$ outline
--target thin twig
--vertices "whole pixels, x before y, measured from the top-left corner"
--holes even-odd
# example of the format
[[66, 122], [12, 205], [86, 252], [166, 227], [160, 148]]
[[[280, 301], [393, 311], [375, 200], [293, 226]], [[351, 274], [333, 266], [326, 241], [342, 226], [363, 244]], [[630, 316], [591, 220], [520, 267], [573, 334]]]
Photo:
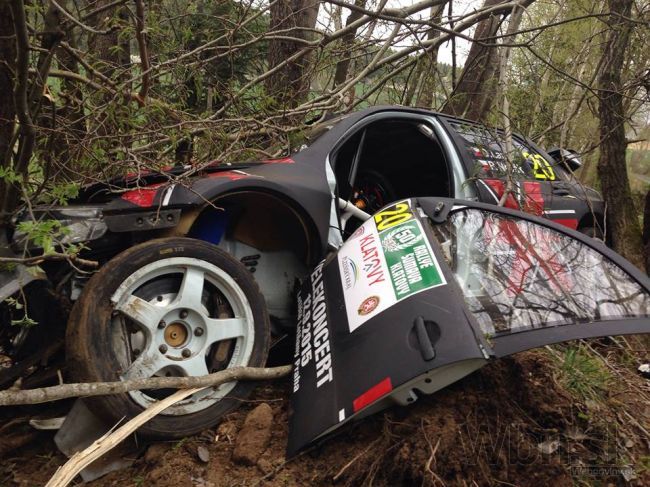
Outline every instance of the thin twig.
[[69, 261], [69, 262], [80, 266], [92, 268], [96, 268], [100, 265], [97, 261], [84, 259], [71, 254], [68, 254], [55, 252], [53, 253], [30, 257], [0, 257], [0, 264], [20, 264], [28, 266], [32, 266], [39, 265], [46, 261]]

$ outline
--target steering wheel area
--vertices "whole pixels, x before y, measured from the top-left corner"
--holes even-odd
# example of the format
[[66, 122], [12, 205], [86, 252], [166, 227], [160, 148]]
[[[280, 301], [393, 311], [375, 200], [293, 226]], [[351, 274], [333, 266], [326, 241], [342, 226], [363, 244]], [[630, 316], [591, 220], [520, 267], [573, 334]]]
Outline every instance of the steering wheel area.
[[359, 174], [352, 189], [350, 201], [357, 208], [369, 214], [373, 214], [383, 207], [387, 204], [397, 199], [396, 194], [392, 186], [386, 177], [379, 173], [374, 171], [365, 171]]

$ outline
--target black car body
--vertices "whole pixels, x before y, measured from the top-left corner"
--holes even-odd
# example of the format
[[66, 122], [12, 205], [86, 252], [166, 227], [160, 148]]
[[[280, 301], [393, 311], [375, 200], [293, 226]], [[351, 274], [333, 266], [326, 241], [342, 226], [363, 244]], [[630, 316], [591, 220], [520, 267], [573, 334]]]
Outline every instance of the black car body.
[[[304, 275], [329, 248], [338, 248], [355, 227], [340, 219], [340, 200], [348, 201], [369, 215], [398, 198], [429, 196], [456, 198], [498, 204], [510, 179], [513, 187], [503, 202], [507, 208], [520, 209], [586, 232], [603, 227], [604, 205], [598, 193], [577, 183], [563, 166], [529, 141], [514, 135], [515, 152], [523, 155], [507, 169], [500, 133], [478, 124], [422, 110], [397, 107], [375, 107], [326, 121], [311, 128], [307, 135], [307, 143], [287, 158], [230, 165], [213, 164], [198, 170], [188, 167], [174, 168], [167, 172], [135, 175], [106, 184], [97, 184], [84, 188], [78, 199], [64, 209], [48, 208], [36, 211], [36, 217], [62, 219], [78, 210], [82, 221], [89, 229], [77, 239], [89, 243], [90, 253], [102, 261], [137, 242], [160, 236], [179, 235], [194, 237], [222, 246], [239, 259], [262, 252], [281, 252], [270, 259], [257, 259], [257, 277], [273, 314], [284, 320], [292, 315], [289, 295], [295, 278]], [[276, 268], [265, 269], [266, 260], [290, 270], [279, 293], [274, 276]]]
[[[41, 273], [27, 273], [22, 266], [0, 273], [0, 300], [37, 285], [53, 288], [74, 306], [68, 331], [68, 353], [74, 378], [81, 380], [115, 380], [141, 376], [160, 374], [197, 375], [235, 365], [263, 365], [268, 351], [268, 319], [275, 336], [297, 332], [292, 452], [346, 420], [386, 404], [385, 397], [408, 403], [420, 392], [433, 392], [496, 357], [563, 339], [649, 331], [648, 280], [597, 240], [572, 231], [598, 228], [604, 221], [603, 202], [595, 191], [577, 185], [567, 169], [529, 141], [513, 136], [514, 154], [508, 164], [500, 132], [469, 122], [421, 110], [380, 106], [329, 120], [310, 128], [305, 145], [287, 158], [240, 164], [213, 164], [137, 175], [84, 188], [78, 198], [65, 207], [35, 207], [23, 221], [55, 219], [67, 229], [61, 243], [84, 243], [83, 258], [99, 261], [100, 271], [92, 278], [67, 263], [44, 261]], [[502, 291], [526, 298], [516, 306], [524, 323], [502, 331], [490, 323], [490, 313], [481, 316], [479, 295], [468, 298], [468, 285], [487, 287], [462, 253], [452, 228], [439, 230], [465, 206], [514, 221], [487, 225], [501, 261], [483, 253], [494, 271], [521, 280]], [[610, 318], [572, 309], [564, 321], [537, 316], [531, 323], [528, 310], [555, 303], [575, 290], [584, 292], [603, 267], [614, 268], [611, 288], [621, 286], [631, 304], [615, 310]], [[152, 436], [177, 436], [201, 430], [236, 405], [235, 390], [206, 396], [180, 404], [167, 418], [157, 418], [146, 425]], [[108, 419], [135, 414], [158, 396], [124, 395], [120, 402], [106, 399], [95, 409]], [[342, 264], [351, 244], [364, 230], [383, 240], [381, 249], [376, 241]], [[411, 265], [396, 276], [386, 262], [391, 251], [407, 249]], [[19, 224], [11, 242], [16, 253], [29, 251], [30, 242]], [[381, 275], [395, 284], [381, 295], [371, 291]], [[355, 275], [365, 275], [352, 302], [345, 297]], [[25, 349], [26, 337], [11, 335], [6, 348]], [[349, 381], [336, 370], [356, 370], [358, 379]], [[414, 259], [425, 259], [433, 270], [422, 273]], [[428, 284], [413, 291], [407, 281], [412, 277]], [[233, 332], [215, 337], [212, 329], [220, 324]], [[413, 237], [422, 243], [416, 250], [399, 239]], [[531, 296], [547, 288], [554, 291], [537, 302]], [[517, 221], [533, 222], [524, 236]], [[427, 375], [433, 370], [447, 372], [435, 379]], [[405, 299], [396, 298], [400, 286], [406, 289]], [[355, 407], [353, 398], [370, 391]], [[322, 397], [319, 385], [333, 387]], [[527, 295], [527, 283], [533, 283], [536, 291]], [[39, 293], [31, 300], [43, 309]], [[104, 353], [118, 347], [120, 357]], [[614, 297], [592, 295], [597, 302]], [[382, 380], [392, 376], [390, 389]], [[551, 240], [541, 234], [551, 228]], [[200, 296], [194, 302], [186, 291]], [[503, 199], [506, 209], [494, 206]]]

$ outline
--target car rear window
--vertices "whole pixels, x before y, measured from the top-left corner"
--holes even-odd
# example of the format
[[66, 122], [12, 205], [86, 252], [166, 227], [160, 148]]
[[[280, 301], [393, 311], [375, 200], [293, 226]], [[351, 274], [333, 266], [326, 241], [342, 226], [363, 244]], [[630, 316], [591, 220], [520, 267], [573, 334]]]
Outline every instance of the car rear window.
[[[508, 174], [505, 137], [502, 130], [465, 122], [453, 121], [449, 124], [463, 142], [464, 149], [474, 165], [474, 177], [505, 178]], [[541, 154], [515, 135], [512, 139], [513, 144], [512, 167], [512, 176], [516, 179], [532, 179], [542, 181], [553, 181], [559, 179], [563, 179], [562, 174], [556, 167]]]

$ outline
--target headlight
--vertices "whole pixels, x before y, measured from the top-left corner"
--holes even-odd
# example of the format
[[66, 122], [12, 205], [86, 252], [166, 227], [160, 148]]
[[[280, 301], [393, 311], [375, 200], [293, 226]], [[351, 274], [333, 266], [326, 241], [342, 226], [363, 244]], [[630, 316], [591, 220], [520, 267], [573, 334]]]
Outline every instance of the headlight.
[[19, 224], [32, 222], [45, 224], [49, 221], [59, 222], [56, 229], [60, 234], [56, 240], [59, 244], [69, 244], [86, 242], [100, 238], [107, 232], [107, 226], [103, 218], [101, 207], [85, 206], [72, 206], [70, 207], [63, 207], [35, 208], [33, 212], [34, 218], [27, 214], [18, 219], [17, 229], [13, 239], [15, 244], [24, 248], [27, 239], [31, 237], [34, 241], [30, 247], [39, 246], [34, 235], [30, 230], [28, 225]]

